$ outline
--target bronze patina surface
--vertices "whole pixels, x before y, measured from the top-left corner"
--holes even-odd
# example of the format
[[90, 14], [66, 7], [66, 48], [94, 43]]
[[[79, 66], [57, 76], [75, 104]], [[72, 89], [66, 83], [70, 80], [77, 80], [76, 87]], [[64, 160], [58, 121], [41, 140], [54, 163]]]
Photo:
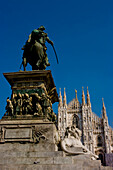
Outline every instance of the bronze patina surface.
[[34, 71], [24, 71], [9, 73], [4, 73], [4, 75], [7, 80], [11, 86], [12, 90], [12, 94], [10, 99], [9, 96], [7, 99], [6, 112], [4, 116], [5, 120], [7, 118], [15, 119], [14, 118], [18, 119], [23, 118], [21, 119], [28, 118], [26, 119], [35, 118], [45, 118], [51, 121], [55, 121], [56, 117], [53, 111], [52, 107], [52, 103], [56, 102], [58, 101], [58, 97], [55, 85], [50, 70], [45, 71], [41, 70], [40, 71], [36, 70]]
[[57, 62], [58, 64], [58, 60], [57, 55], [55, 49], [53, 45], [53, 43], [49, 38], [47, 34], [47, 33], [44, 32], [45, 28], [46, 27], [42, 26], [37, 29], [34, 29], [30, 35], [29, 34], [29, 39], [27, 40], [25, 44], [22, 48], [23, 51], [24, 49], [23, 56], [23, 61], [22, 63], [24, 67], [24, 72], [26, 69], [27, 63], [28, 63], [32, 66], [32, 70], [45, 70], [47, 66], [50, 66], [49, 60], [48, 59], [47, 54], [46, 52], [47, 48], [45, 44], [47, 42], [52, 45], [54, 51], [56, 56]]

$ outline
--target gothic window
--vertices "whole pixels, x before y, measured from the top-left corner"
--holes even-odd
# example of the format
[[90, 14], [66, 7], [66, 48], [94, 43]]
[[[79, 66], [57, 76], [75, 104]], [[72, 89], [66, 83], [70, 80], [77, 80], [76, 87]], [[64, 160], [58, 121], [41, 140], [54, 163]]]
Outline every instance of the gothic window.
[[100, 147], [102, 146], [102, 138], [103, 137], [99, 136], [97, 138], [97, 146]]
[[77, 127], [78, 129], [79, 127], [79, 117], [75, 114], [74, 113], [73, 120], [73, 125]]
[[108, 136], [106, 134], [106, 139], [108, 139]]

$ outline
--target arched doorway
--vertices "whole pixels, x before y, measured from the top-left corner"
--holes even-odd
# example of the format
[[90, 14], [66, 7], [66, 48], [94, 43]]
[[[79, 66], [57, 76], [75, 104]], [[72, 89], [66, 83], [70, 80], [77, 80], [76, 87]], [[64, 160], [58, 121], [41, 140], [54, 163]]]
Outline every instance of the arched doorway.
[[105, 155], [104, 150], [101, 146], [101, 148], [97, 148], [95, 152], [95, 153], [98, 157], [98, 160], [101, 160], [101, 164], [104, 165], [105, 165]]
[[95, 153], [97, 156], [98, 154], [98, 160], [100, 160], [102, 165], [105, 165], [105, 155], [103, 149], [99, 149], [101, 150], [97, 150]]
[[104, 164], [104, 157], [102, 153], [99, 153], [98, 158], [99, 156], [99, 161], [100, 159], [103, 166]]

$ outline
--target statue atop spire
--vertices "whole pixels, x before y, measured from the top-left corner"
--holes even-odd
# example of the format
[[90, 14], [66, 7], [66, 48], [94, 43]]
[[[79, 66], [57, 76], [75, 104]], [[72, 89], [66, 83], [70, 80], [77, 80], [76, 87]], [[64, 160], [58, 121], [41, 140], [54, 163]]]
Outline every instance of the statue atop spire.
[[76, 95], [75, 100], [78, 101], [77, 92], [76, 88], [75, 90], [75, 97]]
[[106, 119], [107, 119], [106, 110], [104, 102], [104, 99], [102, 97], [102, 117]]
[[64, 92], [63, 105], [66, 106], [67, 105], [66, 98], [66, 94], [65, 89], [64, 87]]
[[88, 89], [88, 85], [87, 87], [87, 105], [91, 107], [90, 97]]
[[59, 88], [59, 106], [62, 106], [62, 97], [61, 92], [61, 88]]
[[82, 105], [85, 105], [85, 99], [84, 88], [82, 86]]

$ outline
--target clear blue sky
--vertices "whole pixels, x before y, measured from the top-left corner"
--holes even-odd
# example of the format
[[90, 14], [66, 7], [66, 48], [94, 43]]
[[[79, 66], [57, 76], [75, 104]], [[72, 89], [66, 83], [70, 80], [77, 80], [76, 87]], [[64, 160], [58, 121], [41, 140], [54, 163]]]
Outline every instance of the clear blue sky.
[[[56, 0], [58, 1], [48, 0], [44, 1], [40, 0], [16, 0], [7, 0], [1, 2], [0, 9], [0, 18], [1, 22], [0, 33], [1, 33], [0, 37], [1, 41], [0, 46], [0, 54], [1, 58], [0, 65], [0, 111], [1, 117], [5, 112], [6, 98], [11, 95], [11, 90], [10, 86], [5, 79], [1, 73], [8, 72], [15, 72], [19, 71], [20, 63], [21, 65], [22, 52], [21, 48], [24, 44], [32, 30], [42, 25], [46, 26], [46, 31], [51, 40], [53, 41], [58, 55], [59, 61], [59, 65], [57, 65], [54, 53], [52, 47], [47, 43], [48, 50], [47, 51], [48, 55], [51, 65], [48, 69], [52, 69], [52, 73], [57, 90], [59, 93], [59, 88], [62, 88], [62, 94], [64, 86], [66, 88], [67, 98], [67, 103], [75, 97], [74, 89], [77, 89], [78, 93], [78, 98], [81, 103], [82, 87], [83, 85], [86, 93], [86, 88], [88, 85], [91, 98], [92, 110], [99, 116], [101, 115], [102, 103], [102, 96], [104, 99], [106, 108], [109, 121], [109, 123], [113, 128], [113, 65], [113, 0], [85, 0], [69, 0], [71, 1], [63, 0]], [[54, 106], [54, 110], [57, 114], [57, 103]], [[27, 66], [27, 70], [31, 70], [31, 66]]]

